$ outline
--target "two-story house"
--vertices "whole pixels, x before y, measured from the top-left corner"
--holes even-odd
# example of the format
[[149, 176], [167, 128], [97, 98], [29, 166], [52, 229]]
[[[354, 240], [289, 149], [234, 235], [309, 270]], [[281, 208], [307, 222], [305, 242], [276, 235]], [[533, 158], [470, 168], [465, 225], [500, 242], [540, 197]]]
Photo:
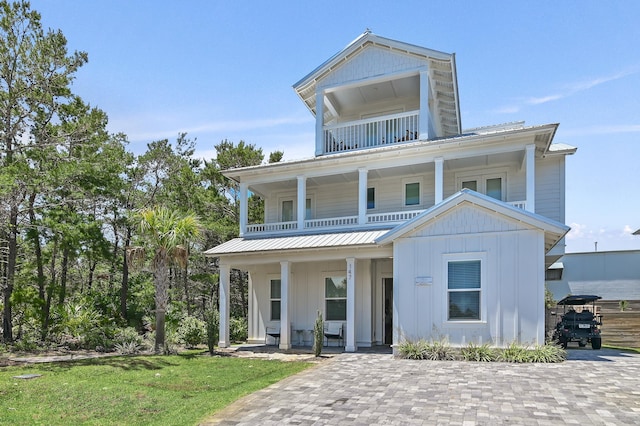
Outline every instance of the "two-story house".
[[[513, 342], [544, 343], [544, 270], [563, 254], [565, 202], [565, 157], [574, 153], [575, 147], [552, 143], [558, 124], [527, 126], [522, 122], [462, 130], [454, 55], [384, 38], [367, 31], [294, 85], [295, 91], [316, 119], [315, 158], [227, 170], [223, 173], [240, 185], [240, 236], [207, 251], [206, 255], [220, 258], [220, 346], [229, 346], [229, 274], [232, 267], [249, 272], [249, 342], [274, 342], [265, 332], [268, 326], [280, 329], [279, 348], [311, 344], [313, 324], [319, 310], [327, 323], [341, 326], [346, 351], [378, 344], [396, 344], [403, 339], [448, 339], [454, 346], [474, 342], [502, 346]], [[247, 197], [251, 192], [260, 195], [265, 203], [263, 223], [248, 224]]]

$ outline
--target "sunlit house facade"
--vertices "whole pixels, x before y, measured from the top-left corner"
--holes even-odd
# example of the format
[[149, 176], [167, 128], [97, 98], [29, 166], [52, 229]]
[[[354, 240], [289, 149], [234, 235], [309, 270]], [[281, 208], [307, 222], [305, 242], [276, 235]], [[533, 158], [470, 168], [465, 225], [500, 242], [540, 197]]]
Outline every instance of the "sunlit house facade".
[[[249, 342], [277, 343], [283, 350], [295, 345], [311, 345], [316, 314], [319, 310], [327, 323], [341, 327], [345, 351], [381, 344], [396, 344], [403, 339], [448, 339], [453, 346], [474, 342], [503, 346], [511, 342], [536, 343], [544, 342], [544, 270], [563, 254], [565, 203], [565, 158], [577, 149], [553, 141], [558, 124], [527, 126], [522, 122], [462, 130], [454, 55], [384, 38], [367, 31], [294, 85], [296, 93], [315, 118], [315, 158], [227, 170], [223, 174], [240, 184], [240, 236], [207, 251], [207, 255], [220, 258], [220, 346], [229, 346], [229, 275], [232, 267], [249, 272]], [[265, 203], [263, 223], [248, 223], [247, 197], [251, 193], [261, 196]], [[279, 341], [265, 334], [267, 328], [279, 329]]]

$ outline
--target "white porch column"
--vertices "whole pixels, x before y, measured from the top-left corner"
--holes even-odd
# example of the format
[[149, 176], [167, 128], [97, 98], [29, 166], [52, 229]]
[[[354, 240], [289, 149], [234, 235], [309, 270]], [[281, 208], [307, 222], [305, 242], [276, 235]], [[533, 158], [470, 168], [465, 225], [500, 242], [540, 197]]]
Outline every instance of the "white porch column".
[[358, 189], [358, 225], [366, 225], [367, 200], [367, 176], [368, 172], [367, 169], [362, 168], [358, 169], [359, 174]]
[[220, 264], [219, 271], [219, 312], [220, 316], [219, 327], [219, 339], [218, 346], [225, 348], [230, 346], [229, 323], [230, 314], [229, 310], [230, 304], [230, 266], [225, 264]]
[[240, 215], [239, 222], [240, 229], [239, 236], [242, 237], [246, 233], [246, 229], [248, 221], [248, 184], [241, 182], [239, 186], [240, 188], [239, 200], [240, 206]]
[[535, 144], [530, 144], [526, 146], [525, 156], [526, 155], [525, 165], [526, 171], [526, 210], [535, 213]]
[[290, 261], [280, 261], [281, 269], [281, 305], [280, 328], [280, 341], [279, 348], [284, 350], [291, 349], [291, 329], [290, 325], [291, 321], [290, 310], [290, 297], [291, 293], [290, 288], [291, 288]]
[[435, 203], [433, 204], [438, 204], [443, 201], [443, 190], [444, 186], [443, 171], [443, 164], [444, 160], [443, 157], [438, 157], [434, 159], [435, 167], [435, 183], [434, 181], [435, 189]]
[[347, 266], [347, 311], [346, 340], [345, 352], [355, 352], [357, 349], [355, 339], [355, 305], [356, 307], [355, 298], [355, 274], [356, 276], [355, 267], [355, 258], [349, 257], [351, 258], [346, 258]]
[[429, 74], [427, 69], [420, 72], [420, 98], [419, 121], [419, 139], [424, 140], [429, 139], [430, 116], [429, 103], [430, 92], [429, 85]]
[[324, 154], [324, 132], [323, 128], [324, 122], [324, 92], [320, 89], [316, 91], [316, 144], [315, 155], [318, 156]]
[[297, 230], [304, 230], [304, 223], [306, 211], [306, 176], [297, 176]]

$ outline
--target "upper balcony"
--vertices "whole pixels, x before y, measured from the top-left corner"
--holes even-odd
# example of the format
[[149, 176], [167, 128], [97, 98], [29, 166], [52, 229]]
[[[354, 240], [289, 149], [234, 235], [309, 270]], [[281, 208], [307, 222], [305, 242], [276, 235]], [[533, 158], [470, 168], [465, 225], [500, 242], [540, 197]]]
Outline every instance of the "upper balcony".
[[[255, 224], [248, 224], [244, 236], [281, 235], [293, 234], [303, 232], [340, 232], [338, 231], [392, 227], [401, 224], [412, 219], [426, 210], [417, 210], [388, 212], [382, 213], [366, 214], [365, 219], [361, 224], [357, 215], [316, 219], [304, 220], [303, 225], [304, 229], [299, 229], [297, 221], [291, 221]], [[526, 210], [527, 205], [526, 201], [512, 201], [505, 203], [512, 206]]]
[[419, 110], [405, 113], [395, 114], [386, 116], [354, 121], [346, 123], [328, 126], [324, 126], [323, 134], [324, 148], [324, 154], [372, 148], [392, 144], [402, 143], [419, 139]]

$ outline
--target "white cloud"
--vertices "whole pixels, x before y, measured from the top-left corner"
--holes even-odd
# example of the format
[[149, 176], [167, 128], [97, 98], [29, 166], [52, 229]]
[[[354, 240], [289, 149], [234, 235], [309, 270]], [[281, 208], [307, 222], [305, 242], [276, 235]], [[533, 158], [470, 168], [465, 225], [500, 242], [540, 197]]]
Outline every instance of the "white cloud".
[[521, 105], [510, 105], [496, 109], [494, 112], [506, 114], [518, 112], [524, 105], [541, 105], [550, 102], [556, 101], [590, 89], [603, 84], [623, 78], [636, 73], [640, 71], [640, 67], [632, 67], [608, 76], [592, 78], [592, 79], [567, 84], [565, 89], [557, 93], [543, 96], [532, 97], [521, 100]]

